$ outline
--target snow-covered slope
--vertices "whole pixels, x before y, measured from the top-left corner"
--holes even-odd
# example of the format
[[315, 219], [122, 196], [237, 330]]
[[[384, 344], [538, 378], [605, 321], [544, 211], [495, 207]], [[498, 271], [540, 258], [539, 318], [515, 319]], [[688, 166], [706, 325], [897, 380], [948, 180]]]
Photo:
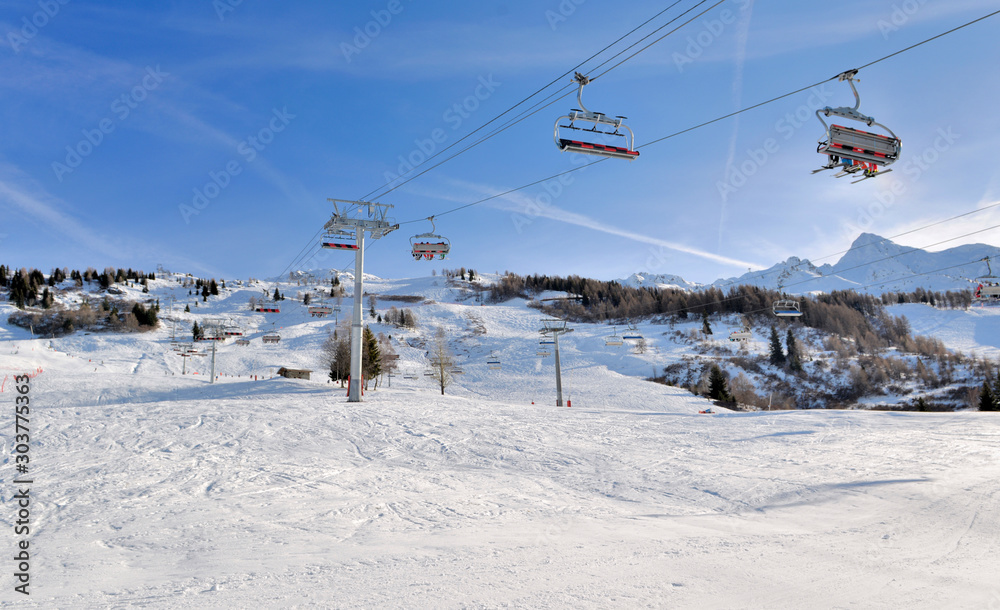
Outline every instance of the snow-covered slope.
[[[8, 424], [0, 429], [7, 469], [0, 520], [14, 524], [12, 374], [30, 372], [31, 598], [6, 590], [0, 603], [17, 607], [300, 608], [552, 607], [609, 608], [988, 607], [1000, 599], [992, 561], [1000, 550], [1000, 503], [994, 490], [1000, 471], [1000, 420], [981, 413], [778, 412], [698, 414], [711, 404], [684, 391], [640, 379], [679, 355], [659, 325], [639, 324], [649, 349], [643, 354], [605, 345], [607, 326], [579, 325], [561, 341], [564, 390], [573, 407], [556, 408], [552, 357], [536, 357], [542, 315], [523, 301], [478, 306], [467, 284], [433, 277], [365, 282], [381, 313], [392, 306], [413, 308], [419, 323], [413, 332], [373, 323], [400, 352], [401, 373], [356, 404], [323, 378], [317, 351], [333, 321], [313, 318], [291, 296], [317, 287], [282, 282], [281, 314], [250, 313], [246, 301], [276, 286], [228, 283], [220, 295], [194, 305], [172, 277], [151, 282], [149, 298], [179, 297], [173, 312], [185, 334], [191, 322], [222, 318], [247, 330], [251, 346], [220, 345], [215, 359], [220, 378], [209, 384], [207, 356], [190, 363], [187, 376], [169, 346], [170, 324], [148, 333], [76, 335], [32, 340], [27, 332], [0, 323], [0, 401], [8, 404]], [[426, 343], [438, 326], [445, 329], [463, 372], [443, 396], [424, 375]], [[279, 365], [317, 369], [312, 381], [272, 378]], [[905, 310], [915, 328], [938, 314], [912, 308]], [[259, 341], [272, 322], [283, 339], [271, 349]], [[503, 362], [499, 372], [485, 365], [491, 351]], [[996, 344], [984, 326], [976, 345]], [[419, 302], [385, 300], [385, 296], [420, 296]], [[7, 528], [11, 548], [20, 537]], [[2, 302], [2, 321], [13, 310]]]

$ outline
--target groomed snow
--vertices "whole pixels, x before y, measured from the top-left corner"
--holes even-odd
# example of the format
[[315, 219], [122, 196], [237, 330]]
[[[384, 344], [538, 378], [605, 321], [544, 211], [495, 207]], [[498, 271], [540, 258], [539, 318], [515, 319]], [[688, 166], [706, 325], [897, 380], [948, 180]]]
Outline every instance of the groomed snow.
[[[541, 314], [518, 301], [479, 307], [443, 290], [443, 282], [383, 283], [399, 295], [442, 287], [435, 304], [414, 306], [422, 326], [411, 335], [398, 331], [401, 366], [419, 372], [417, 381], [398, 378], [354, 404], [318, 372], [311, 381], [269, 378], [276, 365], [314, 365], [327, 324], [304, 316], [285, 320], [281, 345], [267, 352], [256, 338], [250, 347], [220, 346], [217, 384], [208, 384], [205, 361], [197, 362], [198, 375], [181, 375], [179, 358], [171, 356], [167, 329], [136, 335], [75, 335], [62, 339], [28, 339], [11, 327], [0, 346], [0, 378], [18, 371], [42, 371], [32, 382], [32, 596], [13, 593], [11, 577], [3, 604], [38, 608], [907, 608], [1000, 607], [1000, 417], [980, 413], [888, 413], [855, 411], [698, 414], [711, 404], [677, 388], [653, 384], [634, 376], [664, 359], [653, 348], [667, 343], [653, 326], [640, 326], [652, 349], [644, 356], [603, 346], [610, 328], [582, 325], [561, 341], [569, 408], [555, 408], [552, 358], [535, 357]], [[423, 348], [404, 346], [441, 324], [456, 334], [453, 345], [464, 372], [443, 396], [421, 375]], [[1, 517], [13, 550], [13, 393], [1, 391], [5, 464]], [[484, 359], [494, 350], [504, 363], [501, 371], [488, 370]], [[267, 317], [233, 311], [265, 329]]]

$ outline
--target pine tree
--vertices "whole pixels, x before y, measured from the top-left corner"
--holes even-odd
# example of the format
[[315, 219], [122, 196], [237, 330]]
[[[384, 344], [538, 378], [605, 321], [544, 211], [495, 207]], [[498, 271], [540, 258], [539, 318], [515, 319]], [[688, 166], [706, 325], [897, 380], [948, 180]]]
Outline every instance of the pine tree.
[[192, 329], [192, 336], [194, 341], [198, 340], [204, 336], [204, 332], [202, 328], [198, 324], [195, 320]]
[[789, 328], [786, 335], [787, 360], [789, 367], [792, 371], [801, 371], [802, 369], [801, 359], [798, 350], [795, 338], [794, 337], [791, 328]]
[[382, 372], [382, 362], [381, 351], [376, 336], [367, 325], [363, 331], [362, 369], [364, 377], [366, 390], [369, 382], [376, 379]]
[[725, 402], [733, 402], [733, 399], [728, 390], [726, 379], [720, 368], [716, 365], [712, 365], [709, 380], [709, 397], [714, 400]]
[[785, 364], [785, 356], [776, 327], [772, 326], [770, 338], [770, 348], [769, 361], [772, 365], [781, 366]]
[[212, 279], [209, 284], [209, 291], [211, 295], [216, 296], [219, 294], [219, 289], [218, 285], [214, 279]]
[[991, 395], [992, 397], [994, 408], [993, 410], [1000, 410], [1000, 368], [998, 368], [997, 373], [996, 379], [993, 383]]
[[996, 399], [993, 390], [988, 381], [984, 381], [980, 396], [978, 408], [979, 411], [996, 411]]
[[273, 301], [277, 302], [277, 301], [281, 301], [282, 297], [277, 287], [276, 286], [273, 296]]
[[703, 321], [702, 332], [706, 335], [713, 335], [709, 322], [708, 315], [707, 311], [704, 311], [702, 315], [702, 323]]
[[190, 313], [190, 305], [186, 303], [184, 311], [187, 313]]

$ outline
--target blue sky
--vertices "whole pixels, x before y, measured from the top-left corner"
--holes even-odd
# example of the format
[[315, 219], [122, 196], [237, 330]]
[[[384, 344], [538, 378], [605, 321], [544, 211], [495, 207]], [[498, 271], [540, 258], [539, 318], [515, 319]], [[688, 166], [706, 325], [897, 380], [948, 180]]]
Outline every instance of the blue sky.
[[[168, 268], [213, 277], [273, 277], [305, 251], [305, 268], [346, 268], [354, 256], [320, 250], [315, 236], [332, 211], [326, 198], [357, 199], [383, 186], [404, 160], [450, 145], [667, 7], [669, 2], [600, 3], [595, 0], [440, 2], [405, 0], [275, 3], [229, 0], [123, 3], [75, 0], [0, 1], [0, 262], [15, 266]], [[558, 152], [551, 138], [554, 120], [578, 104], [571, 93], [470, 151], [383, 197], [402, 228], [369, 248], [365, 271], [387, 277], [420, 276], [446, 267], [615, 279], [640, 270], [707, 282], [798, 256], [815, 260], [844, 250], [862, 230], [889, 236], [1000, 201], [999, 139], [999, 15], [861, 71], [861, 108], [902, 138], [902, 156], [891, 174], [857, 184], [810, 172], [824, 161], [814, 150], [822, 129], [812, 112], [820, 106], [853, 105], [850, 88], [837, 81], [644, 148], [636, 161], [611, 160], [454, 213], [447, 210], [578, 167], [596, 158]], [[590, 109], [627, 117], [639, 146], [738, 109], [830, 78], [995, 10], [1000, 2], [958, 0], [854, 1], [831, 3], [727, 1], [587, 86], [583, 100]], [[899, 242], [920, 247], [1000, 223], [1000, 213], [992, 209], [906, 236]], [[430, 230], [429, 215], [453, 246], [448, 261], [413, 261], [408, 236]], [[637, 33], [642, 36], [698, 3], [685, 0]], [[996, 243], [996, 230], [945, 243]], [[590, 75], [598, 63], [637, 39], [635, 35], [582, 68]]]

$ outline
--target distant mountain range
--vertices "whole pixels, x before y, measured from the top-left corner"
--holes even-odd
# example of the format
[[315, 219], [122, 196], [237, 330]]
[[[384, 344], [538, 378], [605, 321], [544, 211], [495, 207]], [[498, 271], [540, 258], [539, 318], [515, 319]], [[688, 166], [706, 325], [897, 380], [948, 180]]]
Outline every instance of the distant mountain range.
[[[862, 233], [838, 262], [817, 267], [807, 260], [792, 257], [765, 270], [749, 272], [739, 277], [718, 280], [710, 284], [692, 283], [676, 275], [637, 273], [618, 281], [625, 286], [671, 288], [696, 291], [716, 287], [724, 290], [731, 286], [750, 285], [797, 294], [850, 289], [875, 295], [887, 292], [909, 292], [919, 287], [933, 291], [956, 291], [973, 289], [975, 279], [988, 274], [986, 263], [980, 262], [983, 258], [1000, 256], [1000, 248], [983, 244], [964, 245], [938, 252], [930, 252], [900, 245], [874, 234]], [[995, 265], [994, 275], [1000, 275], [1000, 258]]]

